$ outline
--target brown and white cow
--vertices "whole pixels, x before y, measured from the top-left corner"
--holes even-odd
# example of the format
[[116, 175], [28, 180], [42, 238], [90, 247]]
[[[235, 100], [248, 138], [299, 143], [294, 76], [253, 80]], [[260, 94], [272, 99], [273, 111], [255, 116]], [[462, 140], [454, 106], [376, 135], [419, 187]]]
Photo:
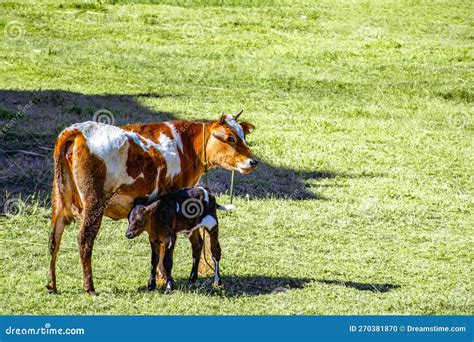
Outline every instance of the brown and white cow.
[[[99, 229], [103, 215], [116, 219], [126, 218], [136, 198], [143, 197], [152, 197], [174, 190], [195, 186], [207, 168], [220, 167], [229, 170], [236, 170], [243, 174], [251, 172], [258, 165], [245, 141], [245, 136], [254, 126], [248, 123], [236, 121], [241, 112], [234, 116], [222, 115], [219, 120], [204, 123], [188, 121], [173, 121], [158, 123], [125, 125], [121, 128], [92, 121], [76, 124], [64, 130], [57, 139], [54, 150], [54, 177], [52, 195], [52, 229], [50, 237], [50, 267], [47, 287], [50, 292], [56, 292], [56, 260], [64, 228], [72, 221], [77, 212], [82, 216], [81, 228], [78, 237], [79, 250], [83, 271], [83, 286], [85, 291], [95, 294], [92, 275], [91, 260], [94, 241]], [[197, 230], [189, 237], [194, 250], [202, 243], [202, 238]], [[164, 275], [163, 258], [160, 254], [159, 271]]]

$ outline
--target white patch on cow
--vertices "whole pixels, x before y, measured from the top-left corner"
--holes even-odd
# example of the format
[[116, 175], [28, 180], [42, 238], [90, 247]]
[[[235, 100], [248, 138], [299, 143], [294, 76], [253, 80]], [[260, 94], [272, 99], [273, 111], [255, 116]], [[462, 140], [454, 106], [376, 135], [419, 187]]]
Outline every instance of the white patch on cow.
[[167, 164], [167, 176], [170, 177], [177, 175], [181, 172], [179, 152], [178, 152], [176, 143], [165, 134], [161, 134], [159, 140], [159, 144], [152, 143], [152, 146], [158, 149], [164, 158]]
[[243, 129], [239, 123], [230, 115], [226, 115], [225, 118], [225, 122], [228, 127], [234, 130], [240, 139], [245, 143], [245, 137]]
[[200, 189], [204, 192], [204, 200], [205, 202], [209, 202], [209, 195], [208, 191], [205, 188], [201, 187], [197, 187]]
[[[153, 147], [158, 150], [165, 160], [167, 167], [167, 177], [173, 177], [181, 172], [180, 163], [180, 158], [178, 148], [182, 150], [183, 148], [182, 142], [180, 137], [177, 133], [175, 128], [170, 123], [165, 123], [171, 125], [173, 134], [173, 140], [165, 134], [161, 134], [159, 138], [159, 142], [157, 143], [135, 132], [125, 132], [126, 136], [132, 139], [139, 146], [147, 153], [151, 147]], [[175, 133], [176, 131], [176, 136], [178, 139], [175, 138]]]
[[159, 167], [158, 166], [157, 173], [155, 184], [155, 188], [153, 192], [149, 195], [149, 200], [152, 201], [156, 200], [158, 198], [159, 192], [159, 183], [161, 171], [161, 168]]
[[126, 136], [132, 139], [135, 143], [136, 144], [140, 147], [147, 152], [149, 151], [148, 146], [147, 146], [139, 139], [139, 135], [136, 133], [132, 131], [133, 132], [125, 132]]
[[204, 227], [208, 230], [212, 230], [217, 224], [217, 223], [216, 219], [212, 216], [210, 215], [208, 215], [204, 217], [198, 226], [200, 226]]
[[167, 167], [167, 177], [173, 177], [181, 172], [180, 164], [180, 160], [177, 143], [172, 139], [171, 139], [165, 134], [161, 134], [159, 138], [159, 142], [156, 143], [150, 139], [144, 137], [135, 132], [132, 133], [141, 138], [138, 141], [142, 140], [146, 143], [139, 144], [147, 153], [151, 147], [152, 147], [158, 150], [165, 160]]
[[172, 123], [168, 122], [165, 122], [165, 123], [170, 129], [172, 133], [173, 138], [181, 152], [183, 152], [183, 146], [180, 134], [177, 131], [175, 127]]
[[76, 124], [67, 129], [76, 129], [80, 131], [86, 139], [86, 142], [90, 152], [103, 161], [106, 167], [106, 177], [104, 187], [106, 191], [115, 191], [120, 185], [133, 183], [135, 179], [129, 176], [126, 170], [126, 164], [128, 156], [129, 142], [125, 131], [118, 127], [92, 121]]

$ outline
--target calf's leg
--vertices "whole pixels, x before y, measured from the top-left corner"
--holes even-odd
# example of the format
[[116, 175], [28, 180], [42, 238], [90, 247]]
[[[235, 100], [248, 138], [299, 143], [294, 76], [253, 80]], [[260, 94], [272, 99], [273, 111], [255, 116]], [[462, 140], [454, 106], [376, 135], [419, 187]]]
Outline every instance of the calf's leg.
[[200, 234], [199, 233], [197, 234], [192, 234], [188, 236], [191, 243], [192, 249], [192, 256], [193, 260], [191, 273], [188, 280], [188, 284], [194, 285], [198, 277], [198, 270], [203, 244], [203, 240]]
[[152, 251], [151, 264], [151, 271], [147, 289], [149, 290], [147, 291], [153, 291], [156, 287], [156, 274], [158, 262], [159, 261], [160, 249], [159, 243], [150, 241], [151, 251]]
[[168, 236], [165, 240], [165, 253], [163, 261], [164, 269], [165, 267], [166, 283], [166, 289], [164, 293], [165, 294], [171, 294], [173, 290], [173, 283], [174, 283], [171, 272], [172, 272], [173, 260], [173, 253], [175, 245], [176, 239], [176, 235], [174, 234], [170, 236]]

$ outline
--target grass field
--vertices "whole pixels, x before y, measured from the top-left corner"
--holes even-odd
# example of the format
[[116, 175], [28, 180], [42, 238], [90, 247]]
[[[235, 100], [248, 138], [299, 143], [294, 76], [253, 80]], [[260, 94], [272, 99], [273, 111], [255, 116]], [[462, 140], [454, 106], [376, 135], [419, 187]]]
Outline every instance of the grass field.
[[[0, 1], [0, 130], [0, 187], [5, 214], [0, 217], [0, 314], [449, 314], [473, 314], [472, 286], [473, 191], [473, 114], [473, 3], [468, 1], [381, 1], [377, 2], [339, 1], [234, 1], [155, 1]], [[183, 286], [192, 265], [189, 243], [180, 237], [176, 253], [174, 273], [179, 288], [171, 296], [143, 291], [148, 278], [149, 250], [146, 235], [132, 241], [125, 239], [126, 221], [104, 220], [95, 248], [93, 261], [97, 298], [82, 292], [82, 275], [76, 241], [78, 223], [66, 228], [58, 260], [58, 295], [48, 295], [44, 287], [48, 263], [47, 244], [51, 211], [48, 198], [52, 176], [51, 149], [58, 133], [71, 123], [90, 120], [98, 110], [107, 110], [115, 124], [168, 119], [216, 119], [221, 112], [234, 112], [244, 108], [243, 117], [258, 127], [248, 139], [263, 165], [251, 175], [237, 177], [237, 211], [220, 215], [225, 289], [213, 293], [206, 281], [195, 291]], [[220, 203], [228, 202], [228, 172], [211, 173], [211, 188], [219, 192]]]

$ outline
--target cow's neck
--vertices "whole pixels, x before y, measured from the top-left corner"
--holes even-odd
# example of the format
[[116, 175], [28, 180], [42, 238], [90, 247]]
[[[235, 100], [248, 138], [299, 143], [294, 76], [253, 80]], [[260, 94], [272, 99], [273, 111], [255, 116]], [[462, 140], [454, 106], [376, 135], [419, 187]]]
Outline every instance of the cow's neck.
[[[204, 149], [210, 136], [210, 128], [209, 130], [210, 123], [203, 124], [199, 122], [186, 122], [190, 126], [186, 129], [183, 129], [181, 133], [181, 138], [183, 142], [183, 145], [188, 146], [188, 150], [184, 149], [183, 158], [188, 159], [188, 165], [184, 168], [182, 176], [179, 176], [182, 178], [181, 187], [190, 187], [196, 185], [199, 180], [210, 166], [209, 156], [207, 156], [207, 167], [203, 164], [205, 163], [204, 156]], [[204, 135], [203, 134], [203, 128], [205, 128]], [[184, 123], [183, 128], [185, 127], [186, 123]], [[204, 144], [202, 143], [204, 138]]]

